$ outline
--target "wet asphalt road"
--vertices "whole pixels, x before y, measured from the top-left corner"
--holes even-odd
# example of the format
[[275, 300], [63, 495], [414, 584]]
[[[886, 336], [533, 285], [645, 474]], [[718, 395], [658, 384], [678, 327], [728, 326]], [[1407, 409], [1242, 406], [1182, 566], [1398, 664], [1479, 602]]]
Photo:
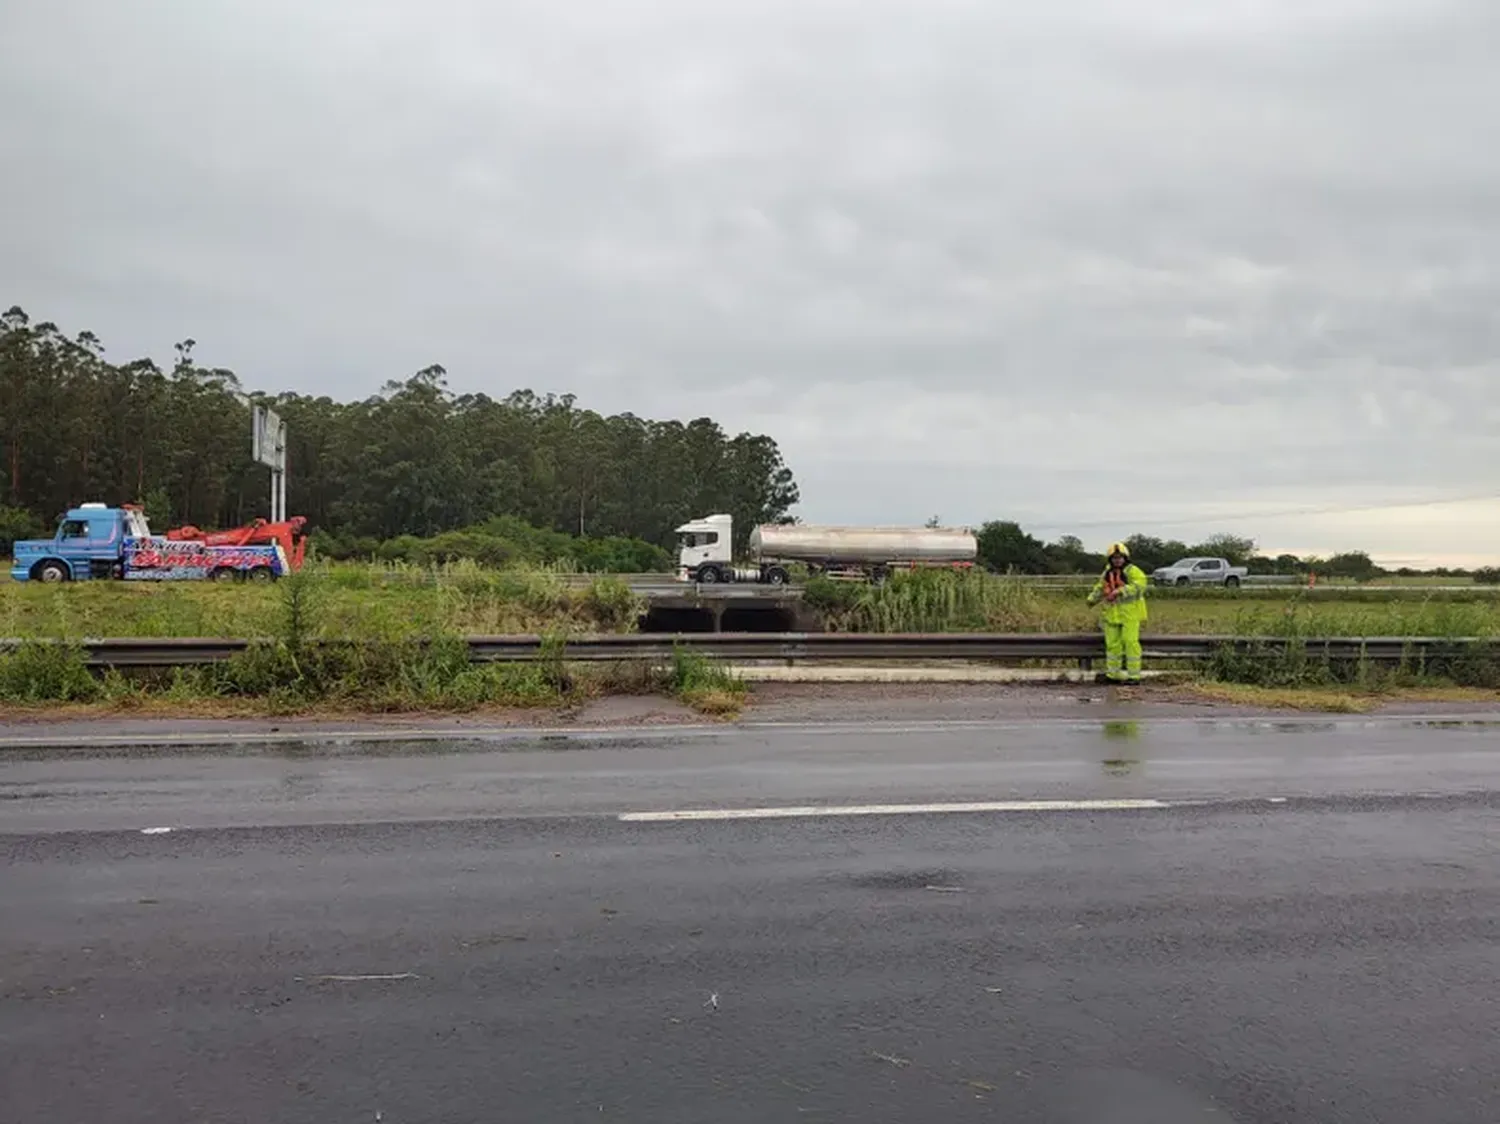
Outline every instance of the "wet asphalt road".
[[[686, 732], [541, 742], [530, 736], [447, 746], [237, 745], [218, 753], [0, 750], [0, 1121], [553, 1121], [989, 1120], [1100, 1124], [1497, 1121], [1500, 1105], [1493, 1045], [1500, 1033], [1500, 726], [1354, 720], [1334, 723], [993, 724]], [[695, 822], [621, 822], [621, 813], [828, 803], [1162, 799], [1150, 809], [837, 816]]]

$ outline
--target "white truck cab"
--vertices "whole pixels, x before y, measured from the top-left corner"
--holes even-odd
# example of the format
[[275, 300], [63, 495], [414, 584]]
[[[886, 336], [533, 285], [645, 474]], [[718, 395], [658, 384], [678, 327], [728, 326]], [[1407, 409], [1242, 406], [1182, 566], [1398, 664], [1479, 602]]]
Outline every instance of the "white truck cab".
[[732, 561], [732, 542], [733, 520], [730, 514], [713, 514], [684, 523], [676, 528], [679, 543], [678, 578], [684, 581], [696, 581], [706, 565], [709, 573], [716, 575], [730, 568]]

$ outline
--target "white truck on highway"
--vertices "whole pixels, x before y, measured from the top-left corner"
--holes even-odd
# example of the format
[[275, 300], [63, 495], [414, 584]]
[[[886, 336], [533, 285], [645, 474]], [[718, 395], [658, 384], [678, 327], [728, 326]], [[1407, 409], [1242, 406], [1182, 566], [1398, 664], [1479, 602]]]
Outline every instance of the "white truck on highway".
[[729, 514], [714, 514], [685, 523], [676, 529], [679, 543], [678, 579], [706, 584], [733, 582], [784, 585], [790, 581], [790, 564], [803, 564], [812, 574], [879, 581], [891, 570], [936, 566], [971, 568], [978, 553], [977, 540], [971, 531], [936, 528], [825, 527], [797, 525], [765, 524], [752, 529], [749, 539], [749, 562], [737, 564], [733, 557], [733, 520]]
[[1155, 584], [1181, 587], [1204, 584], [1234, 588], [1239, 586], [1248, 575], [1248, 568], [1232, 566], [1225, 558], [1193, 557], [1180, 560], [1169, 566], [1159, 568], [1151, 573], [1151, 581]]

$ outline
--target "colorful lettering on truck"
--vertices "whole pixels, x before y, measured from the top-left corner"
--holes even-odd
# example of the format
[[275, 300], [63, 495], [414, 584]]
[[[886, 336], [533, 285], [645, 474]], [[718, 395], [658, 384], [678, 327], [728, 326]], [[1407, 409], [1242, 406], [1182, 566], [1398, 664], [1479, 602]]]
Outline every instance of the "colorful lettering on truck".
[[289, 568], [281, 547], [275, 544], [227, 547], [211, 546], [195, 541], [176, 541], [154, 537], [126, 540], [124, 556], [124, 576], [126, 580], [149, 581], [180, 580], [206, 580], [226, 573], [243, 574], [266, 579], [282, 576]]

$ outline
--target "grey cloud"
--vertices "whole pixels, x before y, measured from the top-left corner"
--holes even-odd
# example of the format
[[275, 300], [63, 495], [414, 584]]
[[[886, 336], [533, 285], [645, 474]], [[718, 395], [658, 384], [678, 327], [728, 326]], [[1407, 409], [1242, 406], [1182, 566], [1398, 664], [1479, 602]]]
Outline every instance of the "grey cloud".
[[[99, 332], [114, 355], [155, 352], [192, 333], [206, 360], [236, 367], [250, 383], [359, 395], [434, 359], [460, 389], [558, 388], [602, 409], [715, 417], [776, 434], [803, 483], [805, 518], [898, 520], [1016, 514], [1053, 528], [1200, 518], [1206, 530], [1275, 510], [1470, 493], [1485, 476], [1499, 428], [1500, 160], [1490, 111], [1500, 93], [1500, 9], [1491, 3], [1382, 0], [1248, 5], [911, 3], [465, 3], [136, 2], [37, 0], [6, 13], [15, 33], [0, 38], [0, 118], [13, 160], [0, 227], [0, 282], [34, 313]], [[1432, 554], [1500, 553], [1464, 515], [1443, 530], [1421, 521]], [[1388, 524], [1352, 529], [1406, 552], [1416, 523], [1395, 512]], [[1314, 523], [1261, 534], [1342, 535]]]

